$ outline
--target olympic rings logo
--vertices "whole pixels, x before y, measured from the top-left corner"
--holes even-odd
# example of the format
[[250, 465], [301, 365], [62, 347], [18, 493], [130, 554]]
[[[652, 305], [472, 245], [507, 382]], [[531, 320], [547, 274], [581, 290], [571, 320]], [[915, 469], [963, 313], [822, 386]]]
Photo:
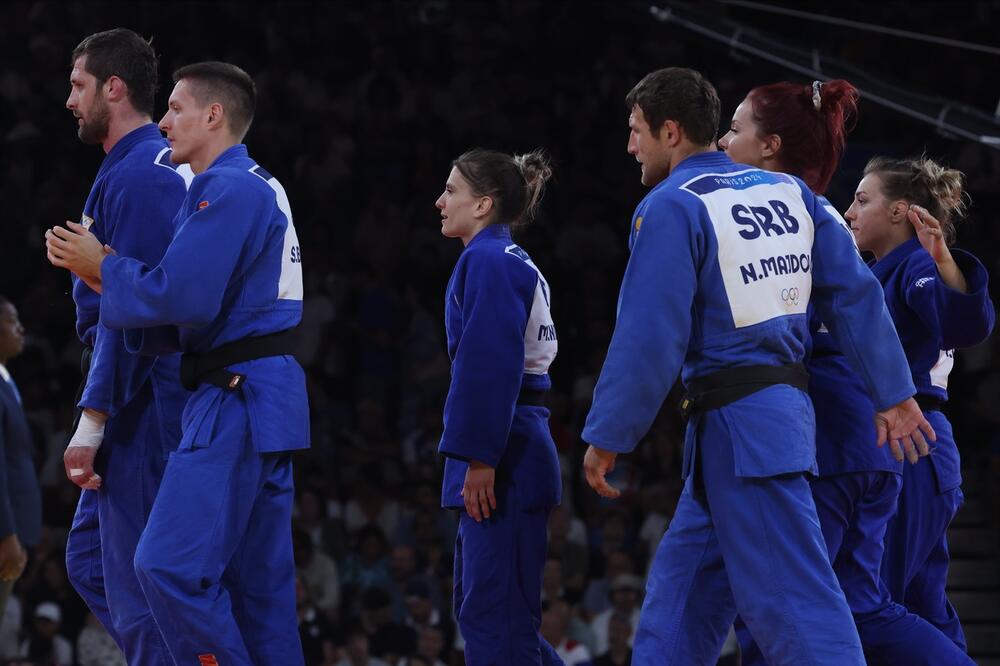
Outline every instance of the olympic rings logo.
[[781, 299], [789, 306], [797, 306], [799, 301], [800, 293], [799, 289], [795, 287], [790, 288], [785, 288], [780, 291]]

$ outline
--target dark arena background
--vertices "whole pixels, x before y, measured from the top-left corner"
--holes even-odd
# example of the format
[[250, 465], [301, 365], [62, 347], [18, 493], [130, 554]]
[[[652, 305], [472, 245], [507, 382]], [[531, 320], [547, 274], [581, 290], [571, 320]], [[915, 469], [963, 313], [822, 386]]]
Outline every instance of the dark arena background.
[[[621, 457], [611, 480], [624, 494], [617, 502], [602, 500], [582, 482], [582, 425], [611, 335], [632, 210], [644, 193], [635, 161], [627, 152], [626, 92], [647, 72], [667, 65], [698, 68], [716, 85], [722, 100], [722, 135], [734, 109], [753, 85], [845, 77], [861, 89], [860, 115], [827, 198], [846, 211], [865, 163], [873, 155], [932, 157], [964, 172], [972, 204], [956, 245], [974, 250], [991, 272], [994, 303], [1000, 296], [1000, 1], [957, 2], [695, 3], [428, 0], [388, 2], [7, 2], [0, 5], [0, 208], [4, 216], [0, 260], [0, 292], [17, 306], [28, 337], [25, 351], [11, 363], [33, 431], [44, 502], [44, 536], [4, 613], [0, 663], [53, 664], [17, 657], [29, 642], [54, 640], [34, 614], [45, 601], [59, 605], [58, 634], [73, 645], [80, 666], [124, 664], [112, 651], [103, 652], [99, 627], [66, 580], [63, 547], [79, 490], [64, 477], [62, 459], [80, 373], [69, 278], [45, 261], [44, 230], [78, 218], [103, 152], [80, 143], [66, 101], [72, 48], [87, 34], [121, 25], [150, 38], [162, 61], [155, 120], [164, 112], [172, 70], [207, 58], [239, 64], [257, 80], [259, 108], [246, 141], [254, 158], [281, 181], [288, 193], [301, 243], [306, 290], [298, 358], [308, 373], [313, 448], [297, 455], [294, 536], [301, 574], [300, 628], [308, 664], [463, 664], [462, 643], [451, 618], [452, 553], [457, 520], [439, 507], [441, 460], [436, 451], [449, 375], [443, 324], [444, 288], [462, 244], [442, 237], [436, 202], [455, 156], [475, 145], [522, 152], [541, 146], [551, 154], [556, 170], [536, 221], [516, 237], [550, 281], [560, 350], [552, 369], [551, 431], [560, 453], [565, 487], [563, 503], [550, 519], [542, 631], [549, 641], [595, 659], [630, 630], [608, 622], [608, 614], [637, 615], [646, 568], [679, 496], [682, 425], [674, 394], [635, 453]], [[957, 353], [946, 406], [963, 458], [965, 504], [949, 531], [952, 564], [948, 592], [965, 626], [970, 652], [979, 664], [1000, 664], [1000, 337]], [[722, 663], [739, 664], [733, 644], [727, 644]]]

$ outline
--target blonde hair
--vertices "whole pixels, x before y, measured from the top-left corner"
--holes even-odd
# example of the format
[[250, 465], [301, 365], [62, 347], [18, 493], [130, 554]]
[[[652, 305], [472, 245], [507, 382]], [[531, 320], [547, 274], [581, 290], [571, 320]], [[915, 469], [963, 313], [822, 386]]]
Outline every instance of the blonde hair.
[[877, 174], [881, 181], [881, 191], [889, 200], [902, 200], [922, 206], [941, 223], [946, 242], [950, 245], [956, 240], [955, 222], [964, 215], [969, 199], [963, 188], [965, 177], [962, 172], [942, 165], [923, 155], [918, 158], [894, 159], [883, 157], [873, 157], [865, 167], [864, 175]]

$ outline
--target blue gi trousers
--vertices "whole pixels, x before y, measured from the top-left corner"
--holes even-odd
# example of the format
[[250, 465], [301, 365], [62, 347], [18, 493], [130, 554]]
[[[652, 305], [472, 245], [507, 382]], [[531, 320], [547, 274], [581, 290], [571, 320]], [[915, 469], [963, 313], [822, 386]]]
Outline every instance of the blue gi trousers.
[[[895, 510], [902, 483], [900, 474], [873, 471], [833, 475], [813, 479], [810, 483], [831, 562], [854, 617], [869, 666], [883, 665], [922, 666], [974, 664], [971, 659], [934, 626], [893, 601], [880, 575], [886, 528]], [[749, 630], [739, 630], [743, 666], [766, 663], [756, 646], [750, 642]]]
[[497, 507], [490, 517], [477, 524], [464, 510], [461, 514], [454, 559], [454, 612], [465, 643], [465, 663], [469, 666], [547, 666], [564, 664], [551, 646], [539, 633], [541, 621], [541, 581], [547, 550], [547, 522], [549, 509], [520, 507], [516, 487], [497, 488]]
[[146, 383], [135, 397], [107, 423], [104, 440], [94, 469], [103, 479], [100, 490], [83, 492], [67, 542], [67, 572], [73, 586], [115, 639], [129, 663], [167, 666], [172, 662], [134, 571], [133, 562], [135, 550], [155, 500], [171, 439], [164, 433], [150, 383]]
[[[804, 472], [768, 477], [737, 477], [733, 449], [742, 444], [717, 409], [702, 414], [690, 427], [697, 427], [695, 470], [689, 475], [674, 517], [656, 552], [650, 571], [633, 653], [633, 663], [696, 666], [715, 664], [737, 609], [759, 641], [769, 664], [851, 666], [865, 664], [860, 641], [846, 601], [829, 562], [813, 499]], [[775, 438], [781, 438], [780, 425], [775, 425]]]
[[965, 500], [959, 485], [959, 455], [950, 424], [941, 412], [932, 411], [925, 414], [938, 436], [932, 454], [916, 465], [905, 465], [898, 512], [888, 527], [882, 573], [892, 598], [937, 627], [964, 651], [966, 647], [964, 632], [955, 609], [948, 600], [945, 592], [948, 566], [950, 560], [946, 535], [948, 526]]
[[135, 555], [135, 570], [171, 654], [176, 664], [269, 665], [295, 666], [303, 664], [295, 604], [295, 572], [291, 540], [291, 513], [294, 498], [290, 453], [257, 453], [251, 438], [246, 405], [241, 394], [218, 391], [215, 404], [197, 425], [186, 422], [180, 448], [170, 456], [157, 499]]
[[67, 539], [66, 550], [66, 565], [69, 582], [112, 637], [121, 650], [125, 647], [112, 622], [105, 589], [97, 498], [98, 490], [83, 490], [80, 496]]

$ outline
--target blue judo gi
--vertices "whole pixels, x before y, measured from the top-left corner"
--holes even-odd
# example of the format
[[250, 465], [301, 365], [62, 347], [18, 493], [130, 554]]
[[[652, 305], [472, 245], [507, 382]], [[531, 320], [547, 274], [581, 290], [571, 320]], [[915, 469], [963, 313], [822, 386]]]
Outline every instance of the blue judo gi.
[[[293, 357], [281, 354], [238, 363], [227, 368], [246, 377], [233, 391], [202, 383], [184, 407], [180, 445], [168, 460], [160, 490], [135, 555], [135, 567], [154, 616], [176, 664], [287, 665], [303, 664], [295, 606], [295, 577], [290, 528], [293, 493], [290, 451], [308, 447], [308, 411], [304, 373]], [[245, 145], [230, 147], [193, 180], [178, 215], [175, 234], [158, 266], [122, 256], [107, 257], [102, 264], [101, 324], [124, 330], [128, 348], [147, 353], [181, 351], [201, 354], [242, 338], [261, 336], [295, 327], [302, 317], [301, 255], [286, 194], [278, 181], [249, 158]]]
[[[968, 291], [963, 294], [948, 287], [939, 276], [932, 258], [922, 248], [918, 239], [913, 238], [900, 245], [872, 265], [872, 270], [883, 286], [887, 302], [909, 362], [913, 380], [920, 395], [943, 402], [947, 400], [947, 380], [953, 365], [955, 349], [975, 345], [988, 337], [995, 323], [995, 310], [988, 293], [988, 275], [982, 264], [969, 253], [952, 248], [952, 254], [967, 281]], [[965, 638], [957, 614], [944, 593], [949, 559], [946, 530], [962, 503], [960, 458], [949, 421], [939, 408], [925, 409], [925, 414], [938, 436], [927, 464], [905, 467], [897, 514], [888, 527], [882, 574], [894, 599], [938, 627], [960, 648], [965, 649]]]
[[[103, 477], [101, 489], [82, 492], [67, 541], [66, 556], [68, 577], [73, 586], [116, 641], [131, 664], [172, 664], [132, 566], [135, 550], [154, 501], [168, 454], [177, 447], [180, 437], [180, 416], [188, 395], [177, 382], [179, 356], [145, 357], [127, 352], [121, 331], [110, 330], [99, 322], [100, 296], [74, 276], [73, 294], [77, 312], [77, 332], [82, 342], [93, 350], [78, 406], [108, 413], [103, 442], [95, 462], [95, 471]], [[149, 123], [122, 137], [104, 158], [85, 205], [81, 221], [97, 238], [121, 253], [154, 264], [160, 260], [173, 234], [173, 219], [179, 209], [192, 174], [188, 168], [179, 169], [170, 159], [171, 151], [156, 125]]]
[[[556, 451], [548, 426], [549, 410], [526, 399], [552, 387], [547, 371], [557, 352], [556, 331], [550, 315], [549, 286], [526, 252], [513, 242], [507, 225], [490, 225], [478, 233], [461, 254], [447, 286], [445, 318], [448, 347], [453, 374], [444, 410], [444, 429], [438, 451], [446, 457], [441, 506], [462, 510], [455, 549], [454, 612], [465, 643], [465, 661], [470, 666], [517, 666], [563, 664], [539, 632], [541, 617], [541, 578], [547, 551], [547, 516], [561, 498], [561, 477]], [[469, 463], [473, 460], [495, 467], [497, 509], [479, 524], [465, 512], [461, 493]]]
[[[869, 665], [882, 664], [925, 666], [972, 664], [970, 658], [933, 625], [894, 601], [880, 575], [886, 529], [895, 512], [902, 484], [903, 464], [895, 460], [887, 447], [875, 447], [874, 407], [863, 384], [812, 306], [810, 310], [810, 343], [806, 366], [809, 372], [809, 393], [816, 414], [816, 446], [819, 475], [809, 481], [831, 564], [852, 611]], [[745, 626], [738, 626], [743, 666], [765, 665], [766, 661]], [[823, 197], [816, 197], [840, 222], [842, 218]], [[854, 236], [843, 222], [844, 234]], [[931, 464], [923, 460], [917, 464], [925, 467]]]
[[[736, 165], [723, 153], [706, 152], [688, 157], [636, 207], [630, 240], [631, 254], [621, 289], [616, 327], [582, 438], [598, 448], [623, 453], [631, 451], [648, 429], [680, 370], [685, 383], [737, 365], [790, 365], [803, 361], [808, 336], [806, 306], [814, 301], [878, 406], [886, 409], [915, 393], [881, 291], [840, 224], [798, 178]], [[864, 657], [852, 616], [831, 566], [806, 474], [816, 474], [814, 410], [806, 393], [787, 384], [776, 384], [722, 407], [694, 414], [688, 423], [684, 452], [685, 487], [674, 517], [651, 566], [633, 653], [635, 664], [714, 665], [738, 608], [771, 664], [864, 664]]]

